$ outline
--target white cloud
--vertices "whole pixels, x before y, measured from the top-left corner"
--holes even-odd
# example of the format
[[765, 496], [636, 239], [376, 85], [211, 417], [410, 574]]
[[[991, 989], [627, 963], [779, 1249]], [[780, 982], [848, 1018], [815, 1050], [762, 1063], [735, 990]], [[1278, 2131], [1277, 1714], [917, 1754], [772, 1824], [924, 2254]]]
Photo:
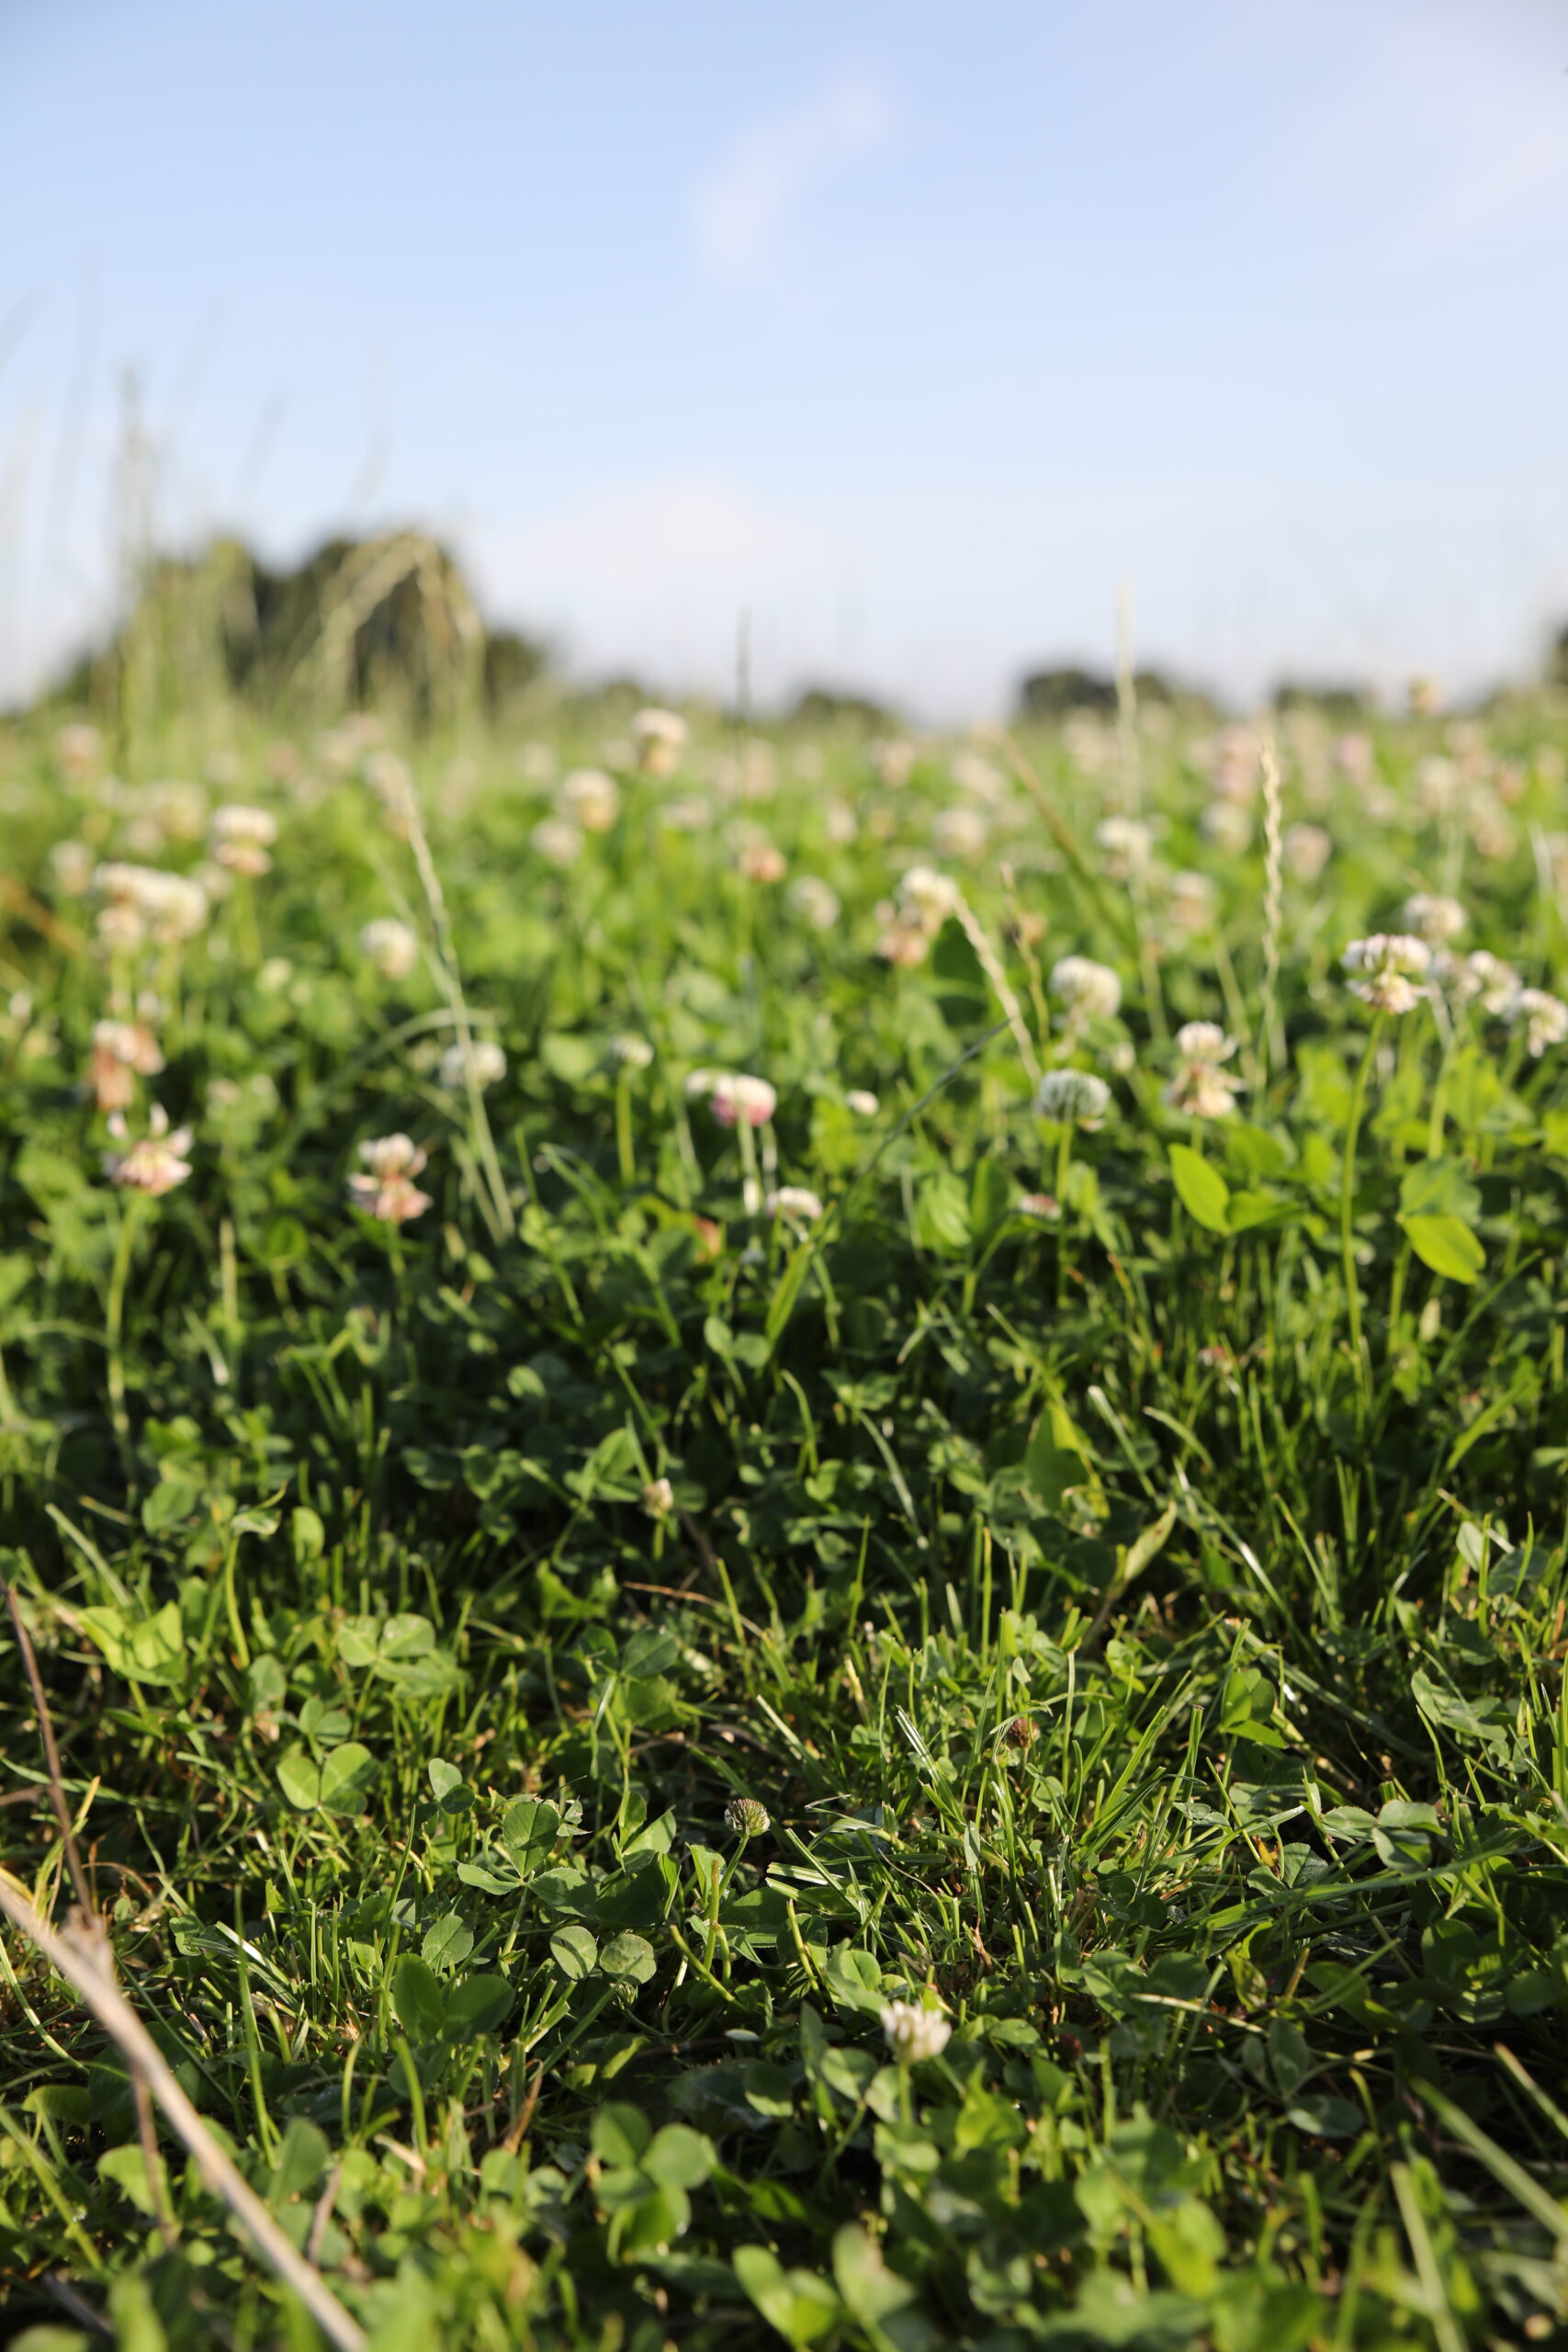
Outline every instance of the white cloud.
[[767, 264], [789, 220], [841, 165], [880, 145], [891, 132], [894, 114], [885, 94], [864, 75], [844, 73], [803, 105], [765, 119], [744, 130], [694, 193], [694, 225], [699, 256], [718, 282], [733, 286], [751, 281]]

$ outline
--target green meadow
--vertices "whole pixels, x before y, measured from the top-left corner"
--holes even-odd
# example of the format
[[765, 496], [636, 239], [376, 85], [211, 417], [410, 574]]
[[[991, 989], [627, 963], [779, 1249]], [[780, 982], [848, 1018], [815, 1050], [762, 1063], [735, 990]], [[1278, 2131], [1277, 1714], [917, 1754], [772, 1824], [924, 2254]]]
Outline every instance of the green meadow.
[[[1564, 1702], [1568, 1090], [1568, 718], [1549, 696], [1348, 725], [1308, 708], [1242, 728], [1154, 701], [1009, 733], [907, 737], [849, 715], [773, 728], [530, 689], [510, 717], [272, 724], [213, 691], [159, 707], [14, 718], [0, 748], [0, 1565], [13, 1600], [0, 1692], [0, 2277], [17, 2347], [595, 2347], [1353, 2352], [1552, 2343], [1568, 2324], [1568, 1702]], [[117, 1988], [296, 2269], [228, 2206], [136, 2053], [39, 1944], [34, 1920]], [[52, 1775], [24, 1653], [33, 1654], [60, 1761]]]

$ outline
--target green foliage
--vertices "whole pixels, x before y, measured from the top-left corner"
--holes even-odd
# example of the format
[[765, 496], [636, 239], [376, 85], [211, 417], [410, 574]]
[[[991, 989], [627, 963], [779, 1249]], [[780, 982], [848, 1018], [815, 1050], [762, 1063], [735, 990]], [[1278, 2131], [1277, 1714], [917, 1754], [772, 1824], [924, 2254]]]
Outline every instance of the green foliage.
[[[20, 727], [6, 750], [7, 1010], [0, 1023], [0, 1526], [122, 1982], [190, 2095], [377, 2346], [716, 2351], [732, 2340], [865, 2352], [1095, 2345], [1263, 2352], [1542, 2341], [1568, 2318], [1560, 2044], [1568, 2000], [1568, 1737], [1564, 1702], [1568, 1089], [1510, 995], [1458, 967], [1403, 1015], [1350, 996], [1337, 959], [1350, 936], [1399, 928], [1412, 876], [1461, 875], [1472, 930], [1548, 989], [1568, 964], [1550, 859], [1553, 765], [1537, 737], [1382, 730], [1371, 793], [1300, 713], [1285, 739], [1286, 819], [1334, 835], [1323, 878], [1287, 859], [1275, 1028], [1264, 1017], [1261, 856], [1202, 817], [1209, 754], [1172, 724], [1140, 741], [1158, 856], [1131, 888], [1100, 864], [1104, 785], [1076, 719], [1016, 790], [1001, 756], [865, 743], [848, 713], [825, 744], [698, 741], [666, 776], [636, 766], [621, 710], [564, 712], [547, 744], [433, 738], [411, 773], [353, 725], [287, 759], [232, 710], [180, 707], [93, 764]], [[165, 2127], [150, 2174], [125, 2062], [37, 1956], [8, 1935], [0, 2016], [0, 2268], [17, 2342], [75, 2342], [83, 2306], [132, 2346], [310, 2340]], [[186, 941], [107, 939], [56, 849], [193, 869], [209, 797], [263, 803], [278, 839]], [[13, 1649], [1, 1690], [6, 1865], [62, 1917], [69, 1898], [30, 1701]], [[150, 1024], [127, 1118], [191, 1126], [188, 1181], [137, 1202], [107, 1179], [102, 1021]], [[1181, 1025], [1224, 1020], [1243, 1109], [1201, 1123], [1176, 1102]], [[1044, 1127], [1034, 1078], [1062, 1066], [1103, 1077], [1113, 1101], [1098, 1125]], [[419, 1213], [385, 1218], [358, 1147], [401, 1133]], [[1115, 967], [1120, 1008], [1067, 1012], [1049, 968], [1071, 951]], [[715, 1115], [713, 1072], [764, 1077], [777, 1100], [756, 1128]], [[928, 881], [933, 831], [965, 851], [963, 922]], [[416, 952], [389, 979], [359, 933], [406, 920]], [[561, 797], [558, 775], [612, 770], [614, 807]], [[504, 1072], [467, 1084], [461, 1034], [500, 1044]], [[1179, 911], [1193, 869], [1214, 886], [1201, 928]], [[838, 912], [817, 928], [798, 879], [826, 883]], [[220, 751], [222, 785], [169, 786]]]

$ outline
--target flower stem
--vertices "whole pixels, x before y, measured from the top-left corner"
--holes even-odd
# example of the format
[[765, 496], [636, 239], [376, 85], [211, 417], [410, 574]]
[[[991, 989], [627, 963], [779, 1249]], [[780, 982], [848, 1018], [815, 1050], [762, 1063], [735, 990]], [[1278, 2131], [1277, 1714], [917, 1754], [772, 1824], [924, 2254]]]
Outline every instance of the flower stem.
[[1369, 1074], [1381, 1036], [1382, 1023], [1381, 1014], [1374, 1016], [1354, 1085], [1346, 1134], [1340, 1202], [1340, 1230], [1342, 1259], [1352, 1349], [1359, 1383], [1364, 1385], [1367, 1372], [1364, 1363], [1359, 1282], [1354, 1252], [1353, 1220], [1356, 1153]]
[[1068, 1120], [1062, 1123], [1058, 1143], [1055, 1178], [1058, 1216], [1057, 1227], [1056, 1301], [1058, 1308], [1064, 1305], [1068, 1258], [1067, 1217], [1068, 1214], [1066, 1193], [1071, 1158], [1072, 1123]]
[[110, 1418], [128, 1488], [134, 1493], [136, 1483], [135, 1459], [131, 1442], [127, 1404], [122, 1339], [125, 1295], [134, 1240], [141, 1208], [141, 1195], [130, 1192], [122, 1205], [106, 1307], [107, 1374]]

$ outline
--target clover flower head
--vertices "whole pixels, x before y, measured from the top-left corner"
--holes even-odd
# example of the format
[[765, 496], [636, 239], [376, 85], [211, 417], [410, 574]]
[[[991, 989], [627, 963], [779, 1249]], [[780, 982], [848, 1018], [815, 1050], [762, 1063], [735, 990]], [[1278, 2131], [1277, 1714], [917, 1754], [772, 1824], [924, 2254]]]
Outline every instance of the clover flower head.
[[634, 1033], [623, 1033], [612, 1038], [608, 1051], [611, 1061], [619, 1069], [630, 1071], [640, 1071], [649, 1067], [654, 1059], [654, 1048], [649, 1040]]
[[1450, 896], [1422, 892], [1408, 898], [1402, 910], [1402, 916], [1409, 930], [1434, 949], [1450, 946], [1464, 929], [1468, 919], [1464, 909], [1459, 901]]
[[641, 1500], [644, 1510], [652, 1518], [662, 1519], [670, 1516], [674, 1510], [675, 1501], [673, 1487], [668, 1476], [660, 1476], [648, 1482], [642, 1489]]
[[[192, 1143], [192, 1131], [186, 1127], [171, 1130], [165, 1111], [155, 1103], [150, 1114], [148, 1135], [130, 1142], [125, 1149], [110, 1151], [104, 1156], [104, 1169], [114, 1185], [158, 1198], [184, 1182], [193, 1171], [185, 1156]], [[117, 1112], [109, 1120], [109, 1131], [118, 1144], [128, 1134], [123, 1115]]]
[[1101, 1124], [1111, 1107], [1111, 1092], [1105, 1081], [1091, 1073], [1071, 1069], [1049, 1070], [1039, 1082], [1034, 1101], [1040, 1115], [1061, 1124], [1073, 1124], [1090, 1131]]
[[714, 1116], [721, 1125], [735, 1126], [742, 1123], [759, 1128], [772, 1119], [778, 1101], [774, 1088], [766, 1080], [748, 1074], [719, 1074], [709, 1091], [709, 1102]]
[[157, 944], [173, 944], [191, 936], [205, 923], [209, 910], [208, 896], [200, 882], [191, 877], [122, 861], [109, 861], [96, 866], [92, 887], [107, 903], [97, 921], [100, 933], [112, 946], [135, 946], [149, 934]]
[[429, 1155], [401, 1132], [366, 1141], [359, 1146], [359, 1156], [369, 1172], [350, 1174], [347, 1184], [352, 1203], [383, 1223], [400, 1224], [417, 1216], [433, 1204], [431, 1197], [417, 1188], [412, 1180], [423, 1170]]
[[558, 795], [558, 807], [562, 815], [586, 832], [607, 832], [615, 824], [620, 806], [620, 790], [614, 777], [604, 769], [588, 768], [571, 771], [562, 779]]
[[164, 1068], [164, 1058], [152, 1031], [142, 1023], [108, 1018], [95, 1023], [87, 1084], [100, 1112], [124, 1112], [134, 1099], [136, 1077], [158, 1075]]
[[631, 729], [638, 766], [647, 774], [660, 776], [671, 774], [678, 765], [690, 736], [687, 722], [679, 715], [662, 707], [649, 707], [639, 710], [632, 718]]
[[578, 826], [560, 817], [545, 818], [533, 828], [530, 837], [533, 847], [547, 863], [561, 870], [571, 866], [581, 855], [584, 845], [583, 835]]
[[869, 1090], [854, 1089], [848, 1091], [844, 1097], [846, 1108], [858, 1117], [872, 1118], [879, 1114], [880, 1105], [878, 1095]]
[[1122, 984], [1113, 968], [1079, 955], [1070, 955], [1056, 961], [1050, 977], [1051, 991], [1063, 1001], [1069, 1023], [1079, 1025], [1092, 1018], [1115, 1016], [1122, 1001]]
[[1371, 935], [1349, 943], [1340, 959], [1347, 972], [1359, 976], [1349, 980], [1350, 992], [1379, 1012], [1399, 1016], [1412, 1011], [1427, 992], [1421, 985], [1431, 975], [1432, 953], [1426, 942], [1409, 933]]
[[49, 859], [56, 888], [65, 896], [78, 898], [85, 896], [92, 885], [96, 863], [93, 852], [88, 843], [73, 839], [56, 842], [50, 851]]
[[787, 870], [787, 861], [783, 853], [773, 841], [763, 834], [750, 833], [740, 842], [737, 854], [737, 869], [745, 879], [761, 884], [775, 884], [783, 879]]
[[1324, 826], [1308, 820], [1292, 823], [1283, 836], [1282, 850], [1285, 867], [1295, 878], [1309, 884], [1319, 879], [1332, 854], [1334, 846], [1332, 837]]
[[1179, 929], [1189, 933], [1200, 933], [1207, 929], [1213, 920], [1218, 896], [1216, 886], [1209, 876], [1193, 870], [1184, 870], [1172, 875], [1168, 886], [1168, 907], [1170, 919]]
[[443, 1053], [439, 1067], [440, 1083], [449, 1089], [466, 1088], [470, 1081], [481, 1091], [503, 1078], [506, 1070], [505, 1052], [493, 1041], [480, 1038], [456, 1042]]
[[382, 917], [367, 923], [358, 934], [360, 951], [384, 979], [395, 983], [406, 978], [412, 971], [419, 956], [419, 938], [412, 926], [395, 918]]
[[961, 895], [957, 884], [950, 877], [925, 865], [917, 865], [905, 871], [898, 885], [898, 921], [917, 929], [932, 938], [956, 909]]
[[1152, 854], [1153, 836], [1148, 826], [1134, 819], [1113, 815], [1103, 820], [1096, 828], [1096, 841], [1104, 856], [1106, 870], [1111, 879], [1126, 880], [1146, 869]]
[[990, 830], [981, 811], [959, 803], [941, 811], [932, 821], [931, 837], [933, 847], [941, 856], [970, 859], [980, 856], [987, 844]]
[[1494, 1016], [1506, 1015], [1521, 988], [1520, 977], [1512, 966], [1488, 950], [1475, 950], [1452, 966], [1450, 977], [1450, 990], [1460, 1001], [1478, 1001], [1483, 1011]]
[[770, 1216], [790, 1224], [800, 1225], [817, 1221], [823, 1216], [823, 1204], [818, 1193], [808, 1188], [786, 1184], [770, 1192], [766, 1197], [765, 1206]]
[[270, 870], [271, 861], [268, 852], [277, 838], [277, 821], [268, 810], [246, 804], [231, 803], [220, 806], [212, 812], [209, 826], [209, 848], [218, 863], [241, 875], [257, 878]]
[[770, 1815], [760, 1802], [750, 1797], [735, 1796], [727, 1803], [725, 1810], [726, 1825], [734, 1835], [747, 1840], [765, 1835], [771, 1825]]
[[86, 722], [70, 722], [60, 729], [53, 739], [52, 752], [57, 771], [65, 781], [74, 783], [83, 782], [96, 773], [102, 762], [104, 748], [103, 737], [96, 728]]
[[900, 2000], [886, 2005], [880, 2012], [880, 2021], [892, 2055], [900, 2065], [911, 2065], [941, 2056], [951, 2038], [952, 2024], [932, 2007]]
[[1527, 1050], [1532, 1058], [1540, 1058], [1549, 1046], [1562, 1044], [1568, 1035], [1568, 1003], [1551, 993], [1533, 987], [1519, 989], [1511, 1001], [1506, 1014], [1511, 1027], [1525, 1023]]
[[1205, 1119], [1225, 1117], [1234, 1110], [1234, 1096], [1240, 1089], [1240, 1080], [1220, 1067], [1236, 1052], [1236, 1043], [1215, 1023], [1199, 1021], [1183, 1024], [1175, 1040], [1179, 1058], [1176, 1075], [1163, 1095], [1167, 1104], [1184, 1115]]
[[840, 897], [823, 878], [807, 874], [799, 877], [790, 886], [788, 902], [812, 930], [829, 932], [838, 922], [841, 910]]

